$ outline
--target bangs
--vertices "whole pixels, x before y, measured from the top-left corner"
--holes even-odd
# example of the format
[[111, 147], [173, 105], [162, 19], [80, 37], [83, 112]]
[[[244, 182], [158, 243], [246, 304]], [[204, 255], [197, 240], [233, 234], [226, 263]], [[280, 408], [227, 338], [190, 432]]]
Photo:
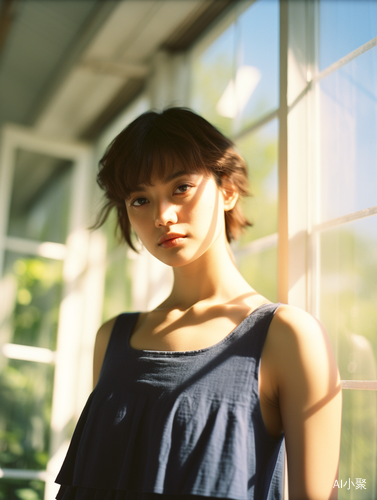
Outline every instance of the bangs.
[[153, 130], [138, 144], [130, 151], [126, 162], [122, 162], [119, 169], [119, 186], [122, 190], [122, 199], [126, 198], [141, 185], [151, 185], [157, 181], [161, 181], [175, 171], [182, 171], [183, 173], [202, 172], [208, 174], [212, 171], [206, 164], [203, 159], [200, 149], [195, 141], [191, 138], [186, 136], [185, 138], [172, 134], [168, 135], [158, 130]]

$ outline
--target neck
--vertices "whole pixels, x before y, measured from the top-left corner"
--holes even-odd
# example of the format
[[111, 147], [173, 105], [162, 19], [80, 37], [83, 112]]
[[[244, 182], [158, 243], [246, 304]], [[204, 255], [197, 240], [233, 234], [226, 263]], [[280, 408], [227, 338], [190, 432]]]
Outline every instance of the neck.
[[214, 304], [225, 303], [243, 294], [248, 293], [253, 290], [243, 278], [236, 267], [230, 247], [225, 239], [220, 238], [208, 251], [193, 262], [185, 266], [174, 268], [174, 284], [171, 294], [161, 307], [176, 308], [186, 310], [195, 305], [202, 302]]

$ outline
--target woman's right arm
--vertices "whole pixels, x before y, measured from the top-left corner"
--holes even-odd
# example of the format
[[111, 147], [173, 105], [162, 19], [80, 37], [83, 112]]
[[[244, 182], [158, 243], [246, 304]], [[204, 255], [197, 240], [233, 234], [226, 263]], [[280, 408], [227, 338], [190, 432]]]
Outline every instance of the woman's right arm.
[[98, 331], [96, 337], [94, 350], [93, 363], [93, 388], [96, 386], [102, 366], [107, 347], [116, 318], [116, 317], [103, 324]]

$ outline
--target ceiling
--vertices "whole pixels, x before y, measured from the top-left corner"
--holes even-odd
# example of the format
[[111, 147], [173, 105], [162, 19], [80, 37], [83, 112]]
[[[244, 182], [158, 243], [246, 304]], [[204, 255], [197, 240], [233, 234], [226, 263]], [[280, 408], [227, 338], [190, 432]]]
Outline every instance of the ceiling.
[[104, 128], [141, 90], [152, 69], [151, 61], [155, 53], [162, 49], [172, 52], [184, 51], [233, 0], [15, 0], [0, 0], [0, 126], [7, 122], [30, 126], [44, 134], [66, 139], [80, 139], [93, 140]]

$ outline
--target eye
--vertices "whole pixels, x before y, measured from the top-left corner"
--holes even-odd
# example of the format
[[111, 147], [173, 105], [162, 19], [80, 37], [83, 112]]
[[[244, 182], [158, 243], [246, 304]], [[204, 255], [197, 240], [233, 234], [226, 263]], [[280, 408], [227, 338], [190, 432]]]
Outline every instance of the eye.
[[137, 198], [131, 202], [131, 206], [136, 206], [136, 207], [144, 205], [150, 202], [145, 198]]
[[192, 186], [187, 184], [183, 184], [179, 186], [178, 186], [175, 191], [174, 193], [176, 194], [176, 193], [178, 194], [187, 192]]

